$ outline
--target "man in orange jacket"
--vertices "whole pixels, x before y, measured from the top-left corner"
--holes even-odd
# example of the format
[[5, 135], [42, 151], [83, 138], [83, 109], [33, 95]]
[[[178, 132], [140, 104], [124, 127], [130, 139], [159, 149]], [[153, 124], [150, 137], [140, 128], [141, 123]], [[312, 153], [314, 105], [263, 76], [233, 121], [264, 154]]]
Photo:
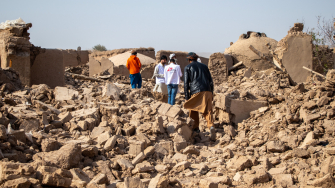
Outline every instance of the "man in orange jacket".
[[140, 72], [141, 67], [141, 63], [138, 57], [137, 56], [137, 52], [133, 50], [131, 52], [132, 55], [128, 58], [126, 66], [129, 71], [130, 75], [129, 78], [130, 76], [131, 85], [133, 89], [136, 88], [141, 88], [142, 80]]

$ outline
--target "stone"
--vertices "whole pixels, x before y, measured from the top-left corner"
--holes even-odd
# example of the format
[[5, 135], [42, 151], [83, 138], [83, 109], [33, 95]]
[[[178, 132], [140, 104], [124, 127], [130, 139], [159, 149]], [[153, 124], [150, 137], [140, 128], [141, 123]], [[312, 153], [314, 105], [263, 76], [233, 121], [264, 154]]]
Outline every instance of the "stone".
[[271, 175], [282, 174], [285, 172], [286, 168], [287, 167], [283, 167], [279, 168], [272, 168], [267, 172]]
[[96, 162], [96, 166], [97, 165], [100, 172], [101, 173], [106, 175], [108, 179], [108, 181], [111, 185], [115, 180], [115, 178], [111, 170], [110, 169], [110, 163], [107, 161], [103, 161], [99, 160], [101, 161]]
[[176, 162], [186, 161], [188, 159], [187, 155], [179, 153], [176, 153], [172, 158], [172, 159], [178, 161]]
[[190, 127], [186, 125], [182, 126], [179, 130], [180, 130], [179, 132], [185, 140], [185, 141], [189, 141], [190, 140], [192, 135], [192, 131]]
[[172, 141], [165, 141], [157, 143], [156, 143], [154, 147], [155, 147], [156, 154], [157, 153], [163, 155], [168, 155], [172, 153], [173, 153], [173, 148]]
[[167, 166], [166, 165], [158, 164], [155, 166], [155, 170], [160, 173], [163, 173], [168, 171], [169, 170]]
[[148, 188], [167, 188], [169, 184], [169, 179], [161, 174], [157, 174], [152, 180], [151, 178], [150, 184], [149, 182]]
[[2, 140], [6, 140], [7, 139], [7, 135], [6, 128], [4, 125], [0, 124], [0, 139]]
[[149, 162], [145, 161], [144, 162], [137, 164], [135, 168], [132, 172], [134, 174], [139, 173], [150, 172], [154, 170], [155, 169], [154, 166], [152, 166]]
[[307, 182], [307, 184], [317, 187], [321, 187], [334, 188], [335, 186], [335, 178], [330, 174], [326, 174], [324, 177], [317, 179], [316, 180]]
[[278, 185], [282, 186], [283, 187], [288, 187], [293, 185], [293, 181], [292, 176], [291, 174], [274, 174], [276, 175], [272, 175], [272, 179], [273, 179], [275, 184]]
[[95, 146], [87, 146], [89, 147], [82, 148], [82, 155], [86, 157], [92, 158], [96, 156], [98, 156], [98, 148]]
[[112, 136], [110, 139], [109, 137], [104, 146], [104, 148], [107, 152], [108, 151], [112, 150], [115, 146], [117, 140], [117, 136], [116, 135]]
[[76, 97], [78, 96], [79, 92], [72, 89], [68, 89], [65, 87], [61, 87], [57, 86], [57, 88], [56, 86], [54, 90], [55, 100], [57, 101], [72, 100]]
[[303, 148], [310, 145], [315, 146], [317, 144], [315, 138], [314, 140], [315, 136], [314, 131], [313, 133], [312, 131], [308, 133], [305, 138], [303, 142], [299, 147], [299, 148]]
[[205, 179], [201, 179], [199, 183], [199, 186], [202, 188], [218, 188], [218, 183], [210, 181], [210, 180]]
[[33, 131], [33, 132], [38, 131], [40, 127], [40, 123], [39, 123], [38, 119], [24, 119], [20, 125], [19, 129], [23, 129], [24, 131], [28, 133], [28, 132]]
[[33, 156], [33, 160], [36, 162], [41, 162], [41, 163], [49, 166], [53, 166], [65, 169], [76, 168], [79, 163], [82, 157], [80, 144], [68, 144], [63, 146], [58, 150], [57, 151], [43, 152], [38, 153]]
[[146, 143], [145, 146], [145, 148], [151, 144], [151, 142], [149, 138], [144, 134], [140, 132], [137, 132], [136, 135], [139, 141], [142, 141]]
[[73, 118], [71, 113], [69, 112], [66, 112], [62, 113], [58, 115], [59, 121], [61, 121], [63, 124], [68, 122]]
[[110, 128], [108, 127], [94, 127], [94, 128], [91, 133], [90, 136], [93, 140], [94, 139], [101, 135], [103, 133], [110, 130]]
[[72, 182], [72, 176], [71, 172], [67, 170], [61, 169], [55, 167], [45, 166], [39, 166], [37, 170], [36, 171], [36, 178], [40, 180], [42, 185], [46, 186], [59, 187], [70, 187], [70, 186]]
[[24, 130], [23, 129], [19, 130], [15, 130], [11, 131], [12, 132], [8, 134], [13, 136], [18, 140], [24, 143], [26, 142], [26, 135]]
[[73, 178], [71, 179], [74, 180], [78, 180], [86, 182], [86, 184], [90, 182], [91, 180], [88, 175], [79, 168], [74, 168], [70, 170], [71, 173]]
[[58, 150], [60, 147], [61, 146], [59, 142], [55, 140], [51, 139], [43, 139], [41, 143], [41, 148], [43, 152], [46, 152]]
[[108, 131], [107, 131], [103, 133], [97, 137], [97, 141], [99, 145], [104, 145], [111, 136], [111, 133]]
[[172, 106], [170, 104], [166, 103], [162, 103], [158, 109], [158, 113], [161, 115], [166, 115], [166, 114]]
[[285, 151], [286, 149], [286, 147], [284, 143], [280, 141], [272, 141], [268, 142], [267, 146], [267, 150], [270, 152], [277, 152], [281, 153]]
[[174, 118], [182, 113], [181, 107], [180, 109], [178, 106], [173, 106], [171, 107], [170, 107], [168, 111], [165, 115], [170, 117]]
[[135, 165], [138, 163], [142, 162], [145, 158], [147, 156], [142, 152], [140, 153], [132, 160], [132, 164]]
[[177, 163], [172, 169], [173, 172], [177, 173], [183, 171], [188, 168], [190, 167], [191, 163], [187, 161], [184, 161]]
[[152, 155], [155, 151], [155, 147], [154, 146], [150, 146], [148, 147], [143, 151], [145, 152], [143, 152], [146, 157]]
[[145, 142], [139, 141], [131, 141], [133, 140], [129, 141], [129, 150], [128, 154], [133, 155], [131, 156], [136, 156], [140, 153], [144, 151], [145, 147]]
[[88, 128], [88, 122], [86, 121], [80, 121], [76, 124], [82, 129], [80, 130], [86, 131]]
[[233, 122], [236, 124], [240, 123], [244, 120], [250, 117], [250, 112], [251, 112], [260, 108], [263, 107], [267, 106], [267, 102], [263, 101], [244, 101], [236, 99], [232, 99], [231, 101], [230, 108], [230, 112], [236, 116], [233, 118]]
[[6, 180], [16, 179], [22, 177], [29, 178], [35, 175], [35, 171], [33, 167], [29, 164], [22, 163], [4, 162], [0, 162], [0, 178], [1, 182], [4, 182]]
[[250, 186], [251, 184], [264, 183], [270, 181], [270, 175], [263, 169], [259, 169], [261, 170], [257, 170], [255, 174], [251, 174], [243, 176], [244, 181], [248, 183]]
[[110, 99], [116, 100], [120, 100], [120, 97], [121, 91], [115, 84], [111, 83], [106, 83], [106, 84], [102, 92], [102, 96], [105, 97], [112, 98]]
[[165, 130], [163, 126], [163, 121], [162, 117], [157, 117], [155, 122], [153, 123], [152, 128], [153, 132], [156, 133], [164, 133], [165, 131]]
[[253, 164], [251, 160], [245, 156], [236, 156], [238, 157], [234, 157], [231, 161], [227, 163], [227, 168], [237, 169], [235, 170], [237, 171], [242, 171], [247, 168], [249, 168], [253, 166]]
[[327, 148], [325, 149], [326, 153], [328, 153], [330, 155], [335, 155], [335, 147], [329, 147], [331, 148]]
[[130, 169], [130, 170], [134, 169], [134, 167], [131, 162], [130, 162], [126, 159], [118, 159], [117, 162], [119, 164], [123, 171]]
[[146, 186], [142, 182], [139, 177], [126, 177], [124, 180], [124, 188], [145, 188]]
[[207, 182], [211, 182], [215, 184], [219, 184], [223, 185], [221, 184], [228, 185], [232, 185], [232, 183], [231, 179], [227, 176], [222, 176], [218, 177], [208, 177], [203, 180], [207, 180]]
[[106, 175], [107, 174], [100, 173], [98, 174], [90, 181], [95, 183], [98, 184], [104, 184], [108, 183], [108, 179]]
[[3, 187], [10, 188], [30, 188], [31, 184], [31, 183], [28, 178], [20, 177], [22, 178], [13, 179], [15, 180], [10, 180], [6, 181], [3, 185]]
[[191, 154], [200, 155], [200, 150], [197, 149], [197, 147], [196, 149], [194, 145], [192, 145], [187, 147], [183, 150], [183, 154]]

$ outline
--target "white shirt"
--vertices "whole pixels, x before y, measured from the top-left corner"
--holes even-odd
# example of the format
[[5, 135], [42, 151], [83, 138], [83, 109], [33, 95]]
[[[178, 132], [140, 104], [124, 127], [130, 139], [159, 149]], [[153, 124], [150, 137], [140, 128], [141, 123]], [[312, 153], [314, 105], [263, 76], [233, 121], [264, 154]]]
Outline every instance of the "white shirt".
[[182, 72], [180, 66], [173, 63], [170, 63], [169, 65], [165, 67], [164, 71], [165, 83], [166, 85], [171, 84], [178, 84], [180, 83], [180, 79], [182, 76]]
[[164, 67], [160, 62], [158, 65], [156, 65], [154, 72], [154, 76], [152, 77], [156, 77], [156, 84], [165, 83], [164, 74], [164, 69], [165, 65]]

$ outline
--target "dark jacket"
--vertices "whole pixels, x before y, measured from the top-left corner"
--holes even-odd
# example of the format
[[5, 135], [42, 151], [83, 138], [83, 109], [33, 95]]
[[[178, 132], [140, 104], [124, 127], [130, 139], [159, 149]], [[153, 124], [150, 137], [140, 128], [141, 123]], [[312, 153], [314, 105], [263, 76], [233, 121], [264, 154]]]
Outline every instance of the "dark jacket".
[[213, 81], [210, 72], [208, 68], [205, 64], [200, 63], [196, 61], [194, 61], [188, 65], [184, 68], [184, 88], [185, 98], [186, 100], [190, 99], [192, 95], [203, 91], [209, 91], [213, 93], [214, 87]]

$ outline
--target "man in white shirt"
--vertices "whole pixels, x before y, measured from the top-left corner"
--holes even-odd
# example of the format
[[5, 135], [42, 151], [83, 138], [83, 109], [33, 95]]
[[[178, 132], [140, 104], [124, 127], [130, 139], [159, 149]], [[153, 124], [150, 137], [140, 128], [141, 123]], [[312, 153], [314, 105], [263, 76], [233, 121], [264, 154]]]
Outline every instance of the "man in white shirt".
[[182, 72], [180, 66], [175, 64], [175, 60], [173, 59], [171, 59], [169, 65], [165, 67], [164, 72], [165, 84], [167, 85], [168, 93], [168, 103], [172, 105], [176, 104], [175, 103], [175, 98], [178, 90], [178, 86], [180, 82], [180, 78], [182, 77]]

